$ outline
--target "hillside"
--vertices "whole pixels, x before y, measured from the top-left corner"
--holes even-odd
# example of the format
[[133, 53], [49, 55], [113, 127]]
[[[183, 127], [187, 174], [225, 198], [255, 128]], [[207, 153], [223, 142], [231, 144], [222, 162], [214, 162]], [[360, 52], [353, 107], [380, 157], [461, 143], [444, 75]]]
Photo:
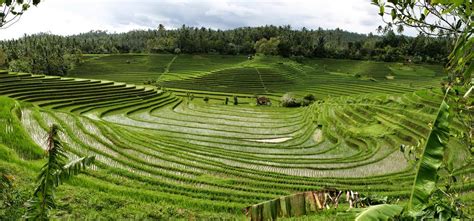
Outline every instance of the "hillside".
[[230, 95], [234, 94], [261, 95], [271, 95], [280, 96], [288, 92], [292, 92], [301, 95], [309, 93], [314, 94], [317, 98], [372, 93], [387, 93], [392, 94], [410, 92], [423, 88], [438, 86], [441, 78], [445, 76], [442, 67], [438, 65], [423, 65], [351, 60], [321, 59], [304, 59], [300, 63], [286, 58], [266, 56], [258, 56], [250, 60], [245, 56], [199, 55], [171, 55], [166, 54], [152, 55], [89, 55], [82, 64], [68, 76], [76, 77], [108, 80], [138, 84], [152, 83], [170, 90], [181, 89], [224, 93]]
[[[243, 209], [250, 205], [298, 192], [322, 189], [326, 187], [391, 197], [406, 200], [415, 175], [413, 165], [399, 150], [401, 145], [418, 147], [427, 136], [443, 95], [437, 87], [443, 75], [441, 66], [326, 59], [306, 59], [300, 62], [278, 57], [256, 57], [250, 60], [242, 56], [196, 55], [137, 55], [91, 55], [66, 78], [4, 72], [0, 72], [1, 115], [5, 122], [0, 129], [0, 139], [9, 141], [0, 150], [12, 157], [0, 159], [6, 170], [19, 175], [22, 187], [34, 178], [34, 171], [38, 171], [46, 132], [52, 123], [62, 127], [61, 139], [72, 158], [94, 154], [97, 160], [92, 169], [59, 189], [60, 207], [54, 212], [59, 218], [148, 219], [189, 219], [210, 218], [246, 220]], [[457, 140], [450, 140], [453, 147], [452, 160], [456, 174], [472, 177], [474, 165], [464, 163], [463, 158], [470, 156], [470, 150], [465, 149]], [[316, 95], [317, 101], [310, 106], [294, 108], [285, 108], [278, 105], [279, 98], [288, 91], [300, 96], [310, 93]], [[464, 193], [469, 207], [473, 207], [472, 192], [474, 183], [469, 179], [455, 186]], [[352, 220], [357, 211], [348, 211], [345, 204], [331, 217], [338, 220]], [[253, 95], [267, 95], [274, 101], [272, 106], [256, 106]], [[224, 104], [224, 99], [239, 96], [239, 105]], [[462, 130], [460, 122], [454, 120], [453, 129]], [[207, 103], [202, 97], [211, 97]]]

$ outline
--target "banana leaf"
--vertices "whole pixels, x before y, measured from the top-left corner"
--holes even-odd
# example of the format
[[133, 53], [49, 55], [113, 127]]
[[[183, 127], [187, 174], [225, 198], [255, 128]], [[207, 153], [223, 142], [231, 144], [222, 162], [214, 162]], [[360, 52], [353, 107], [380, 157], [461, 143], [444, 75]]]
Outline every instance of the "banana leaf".
[[436, 189], [436, 185], [438, 178], [438, 170], [441, 166], [443, 162], [443, 158], [449, 137], [449, 132], [450, 116], [449, 107], [444, 100], [440, 106], [439, 110], [431, 131], [428, 137], [420, 159], [417, 166], [415, 179], [414, 181], [408, 206], [409, 211], [415, 212], [423, 209], [423, 208], [428, 202], [430, 196]]
[[403, 207], [398, 205], [386, 204], [379, 204], [381, 205], [371, 206], [369, 207], [363, 211], [357, 216], [355, 220], [358, 221], [376, 221], [393, 220], [396, 216], [400, 215], [403, 210]]

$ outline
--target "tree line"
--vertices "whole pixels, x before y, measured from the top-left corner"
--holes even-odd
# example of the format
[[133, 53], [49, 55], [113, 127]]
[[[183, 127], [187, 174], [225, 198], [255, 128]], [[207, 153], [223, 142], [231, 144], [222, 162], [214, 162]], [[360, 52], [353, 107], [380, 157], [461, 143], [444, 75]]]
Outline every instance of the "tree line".
[[183, 26], [177, 29], [167, 29], [161, 24], [157, 29], [149, 30], [137, 30], [124, 33], [109, 33], [105, 31], [95, 31], [69, 36], [59, 36], [45, 33], [26, 36], [19, 39], [0, 41], [0, 66], [8, 67], [11, 71], [17, 71], [55, 75], [65, 75], [77, 64], [81, 62], [82, 54], [144, 53], [178, 53], [223, 54], [230, 55], [259, 53], [294, 58], [309, 57], [347, 59], [362, 59], [392, 62], [409, 60], [416, 63], [445, 63], [447, 56], [451, 50], [452, 39], [448, 37], [432, 37], [422, 34], [412, 37], [397, 34], [390, 30], [381, 35], [353, 33], [339, 29], [331, 30], [324, 30], [320, 28], [315, 30], [303, 28], [297, 31], [289, 26], [246, 27], [227, 30], [220, 30]]

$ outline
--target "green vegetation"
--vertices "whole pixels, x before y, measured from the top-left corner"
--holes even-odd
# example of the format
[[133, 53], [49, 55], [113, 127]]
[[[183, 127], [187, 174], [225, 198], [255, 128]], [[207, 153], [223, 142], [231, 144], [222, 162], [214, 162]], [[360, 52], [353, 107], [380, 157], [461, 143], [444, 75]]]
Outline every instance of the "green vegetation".
[[[48, 156], [47, 163], [42, 168], [40, 174], [37, 179], [38, 185], [35, 190], [31, 199], [26, 203], [27, 211], [24, 216], [27, 219], [42, 220], [46, 220], [50, 219], [49, 210], [56, 208], [55, 195], [56, 187], [80, 172], [88, 166], [92, 164], [95, 158], [93, 157], [84, 157], [73, 160], [69, 162], [66, 162], [67, 157], [62, 145], [58, 137], [58, 131], [60, 130], [56, 125], [52, 125], [47, 137], [47, 150]], [[10, 183], [10, 187], [14, 184]]]
[[124, 82], [142, 84], [155, 81], [160, 78], [165, 71], [168, 64], [172, 59], [174, 55], [163, 54], [158, 55], [85, 55], [85, 65], [81, 65], [77, 68], [73, 70], [69, 76], [74, 77], [94, 79], [105, 79], [120, 82]]
[[[474, 153], [472, 136], [473, 114], [472, 80], [474, 52], [472, 2], [468, 0], [401, 0], [395, 1], [373, 0], [387, 25], [378, 29], [384, 36], [364, 35], [337, 30], [294, 30], [287, 26], [279, 27], [271, 26], [225, 30], [185, 27], [168, 31], [162, 24], [155, 30], [110, 34], [99, 31], [72, 36], [36, 35], [0, 42], [0, 66], [11, 71], [0, 71], [0, 220], [7, 220], [255, 220], [377, 220], [474, 219]], [[0, 1], [0, 29], [12, 24], [31, 6], [41, 1]], [[422, 33], [415, 38], [394, 34], [395, 25], [400, 32], [404, 26], [414, 27]], [[55, 77], [35, 74], [60, 75]]]
[[37, 6], [40, 2], [40, 0], [27, 1], [19, 0], [14, 1], [10, 0], [0, 0], [0, 28], [6, 28], [18, 21], [23, 14], [33, 5], [33, 6]]
[[[406, 73], [402, 79], [370, 81], [350, 76], [334, 75], [312, 63], [319, 61], [307, 60], [302, 64], [283, 58], [258, 56], [252, 60], [240, 57], [180, 55], [108, 55], [93, 56], [75, 70], [75, 77], [86, 78], [86, 73], [104, 73], [98, 79], [121, 79], [126, 82], [133, 82], [137, 77], [116, 74], [115, 66], [120, 66], [122, 72], [129, 70], [155, 70], [146, 61], [156, 58], [156, 69], [167, 74], [163, 77], [151, 71], [146, 75], [160, 78], [157, 82], [164, 91], [148, 85], [131, 85], [106, 81], [65, 78], [2, 72], [0, 76], [0, 94], [14, 99], [3, 98], [2, 114], [14, 119], [11, 124], [19, 128], [19, 135], [28, 133], [35, 145], [16, 146], [14, 142], [6, 143], [7, 150], [15, 150], [14, 155], [28, 153], [25, 147], [35, 147], [31, 151], [41, 150], [36, 146], [46, 147], [42, 141], [52, 123], [64, 129], [60, 136], [65, 149], [73, 156], [80, 157], [91, 155], [97, 157], [92, 169], [58, 188], [58, 206], [50, 212], [52, 217], [65, 218], [101, 217], [105, 219], [152, 218], [223, 218], [246, 219], [242, 210], [250, 205], [298, 192], [319, 190], [327, 187], [408, 200], [415, 175], [413, 163], [407, 160], [399, 149], [400, 144], [417, 147], [427, 137], [443, 95], [439, 89], [422, 89], [432, 87], [441, 77], [437, 75], [414, 76], [412, 72]], [[303, 98], [312, 99], [308, 92], [314, 93], [318, 101], [306, 107], [294, 108], [256, 106], [254, 92], [268, 96], [276, 101], [289, 90]], [[210, 76], [222, 82], [230, 76], [226, 70], [238, 71], [240, 80], [228, 81], [229, 90], [205, 85], [195, 83]], [[342, 220], [354, 219], [359, 210], [346, 211], [347, 207], [342, 206], [333, 213], [314, 214], [315, 217], [338, 217]], [[455, 164], [454, 173], [461, 177], [469, 177], [473, 170], [473, 163]], [[39, 172], [40, 165], [27, 166], [29, 161], [19, 159], [9, 167]], [[464, 179], [452, 187], [467, 195], [473, 186], [471, 179]], [[235, 95], [238, 100], [238, 105], [225, 105], [224, 100]], [[247, 78], [254, 79], [261, 89], [252, 91], [252, 81], [243, 81]], [[454, 131], [464, 130], [462, 124], [455, 118]], [[461, 144], [453, 141], [460, 152], [469, 153]], [[179, 76], [181, 72], [185, 77], [168, 81], [165, 76]], [[195, 67], [203, 67], [196, 74], [186, 71]], [[19, 174], [22, 179], [32, 179], [31, 173]], [[269, 75], [288, 80], [273, 82]], [[196, 60], [205, 61], [202, 66], [197, 66]], [[412, 84], [412, 88], [402, 85], [408, 81]], [[6, 136], [5, 130], [0, 130], [0, 136]], [[473, 201], [467, 196], [467, 206]], [[195, 82], [192, 90], [188, 81]]]
[[[183, 96], [188, 92], [200, 97], [208, 96], [212, 98], [214, 96], [224, 101], [224, 96], [232, 96], [236, 95], [243, 98], [248, 98], [254, 95], [267, 95], [276, 101], [287, 92], [292, 92], [298, 97], [302, 97], [308, 94], [313, 94], [317, 100], [325, 97], [371, 93], [386, 93], [391, 94], [411, 92], [424, 88], [437, 87], [443, 75], [442, 65], [422, 65], [365, 61], [326, 59], [304, 59], [302, 64], [289, 59], [271, 56], [256, 56], [252, 61], [242, 56], [199, 55], [108, 55], [106, 56], [92, 56], [72, 72], [71, 77], [102, 79], [137, 84], [150, 84], [165, 88]], [[395, 77], [393, 79], [386, 79], [387, 74]], [[127, 61], [134, 61], [128, 65]], [[97, 75], [92, 73], [102, 73]]]
[[[108, 33], [104, 31], [94, 31], [72, 36], [59, 36], [48, 34], [41, 34], [26, 36], [20, 39], [0, 42], [0, 48], [6, 56], [6, 66], [13, 71], [64, 76], [68, 74], [76, 65], [81, 63], [81, 54], [99, 54], [162, 53], [177, 54], [226, 55], [252, 55], [256, 53], [261, 53], [267, 55], [277, 55], [300, 62], [306, 58], [323, 58], [365, 60], [371, 60], [391, 62], [430, 63], [438, 64], [446, 62], [451, 46], [452, 37], [435, 38], [422, 34], [416, 37], [397, 35], [392, 31], [387, 31], [384, 35], [360, 34], [344, 31], [340, 29], [330, 30], [319, 29], [315, 30], [302, 29], [296, 30], [288, 26], [271, 26], [240, 28], [228, 30], [217, 30], [183, 26], [178, 29], [167, 30], [161, 25], [155, 30], [141, 30], [124, 33]], [[137, 64], [137, 69], [132, 71], [133, 74], [156, 73], [157, 70], [151, 70], [143, 69]], [[157, 64], [156, 68], [162, 72], [162, 66]], [[137, 63], [142, 63], [147, 62], [138, 58]], [[174, 67], [192, 67], [178, 64]], [[199, 68], [192, 68], [191, 71], [199, 71]], [[205, 66], [199, 62], [197, 66]]]

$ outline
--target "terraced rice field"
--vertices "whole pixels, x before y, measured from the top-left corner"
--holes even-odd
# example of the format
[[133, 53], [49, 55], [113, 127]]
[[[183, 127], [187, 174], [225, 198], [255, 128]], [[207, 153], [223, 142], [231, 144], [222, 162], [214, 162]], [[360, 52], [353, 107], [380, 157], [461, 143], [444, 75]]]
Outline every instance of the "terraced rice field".
[[[142, 84], [149, 80], [156, 80], [158, 85], [175, 92], [188, 91], [200, 91], [196, 94], [219, 95], [231, 96], [236, 95], [266, 95], [278, 97], [288, 92], [292, 92], [302, 96], [310, 92], [319, 98], [350, 95], [379, 93], [384, 94], [397, 94], [416, 91], [425, 88], [437, 87], [444, 74], [441, 66], [431, 65], [421, 65], [364, 61], [324, 59], [309, 59], [299, 63], [291, 60], [278, 57], [256, 57], [250, 61], [245, 56], [195, 55], [108, 55], [110, 56], [94, 57], [85, 61], [71, 76], [75, 77], [101, 79], [138, 84]], [[146, 77], [136, 72], [138, 68], [155, 71], [146, 73]], [[390, 75], [395, 79], [386, 79]], [[135, 62], [139, 57], [141, 62]]]
[[[91, 66], [89, 75], [73, 75], [83, 78], [107, 79], [133, 83], [137, 85], [106, 81], [38, 76], [0, 72], [0, 94], [21, 101], [21, 123], [39, 147], [46, 148], [44, 138], [49, 125], [58, 123], [63, 129], [61, 139], [72, 156], [95, 155], [97, 159], [94, 168], [81, 177], [81, 182], [71, 182], [71, 186], [122, 197], [135, 202], [151, 203], [162, 202], [195, 211], [206, 211], [210, 214], [226, 214], [237, 219], [245, 219], [242, 209], [250, 205], [296, 192], [316, 190], [327, 187], [406, 198], [413, 182], [413, 166], [399, 150], [400, 145], [419, 145], [426, 137], [442, 97], [438, 89], [431, 89], [440, 78], [437, 74], [423, 77], [397, 76], [393, 81], [378, 77], [375, 81], [330, 73], [316, 64], [309, 65], [273, 58], [257, 58], [253, 60], [237, 57], [227, 61], [223, 58], [201, 68], [186, 66], [190, 59], [206, 59], [187, 56], [162, 55], [152, 58], [132, 57], [138, 60], [154, 59], [159, 60], [156, 71], [145, 76], [159, 78], [166, 91], [150, 86], [139, 86], [129, 79], [141, 79], [143, 67], [136, 67], [137, 78], [129, 72], [102, 75]], [[239, 105], [224, 105], [221, 101], [205, 103], [200, 99], [190, 100], [180, 96], [188, 91], [214, 96], [219, 100], [223, 96], [261, 94], [277, 97], [289, 90], [298, 94], [315, 93], [320, 99], [315, 104], [302, 108], [262, 107], [247, 104]], [[456, 173], [472, 176], [474, 165], [457, 162]], [[457, 188], [472, 191], [474, 183], [470, 181]], [[88, 61], [98, 64], [103, 57]], [[460, 122], [455, 122], [455, 129], [461, 130]], [[115, 61], [131, 57], [114, 57]], [[469, 155], [469, 150], [461, 150], [462, 154]], [[174, 58], [173, 64], [167, 63]]]

